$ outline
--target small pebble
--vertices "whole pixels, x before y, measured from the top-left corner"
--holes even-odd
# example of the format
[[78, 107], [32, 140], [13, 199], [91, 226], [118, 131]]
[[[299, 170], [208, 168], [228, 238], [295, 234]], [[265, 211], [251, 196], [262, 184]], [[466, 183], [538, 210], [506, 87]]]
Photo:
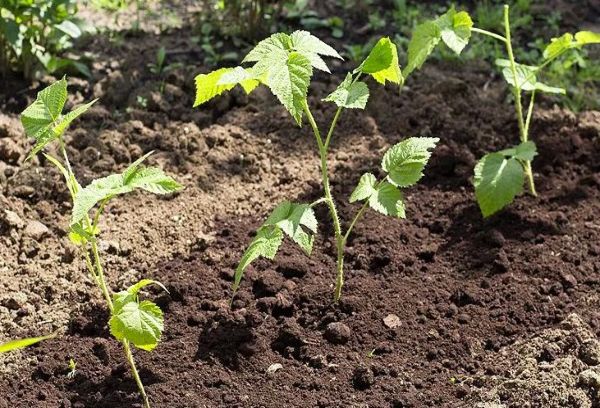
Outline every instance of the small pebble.
[[4, 220], [9, 227], [16, 228], [22, 228], [24, 224], [24, 223], [20, 217], [14, 212], [9, 210], [5, 210]]
[[562, 273], [561, 276], [562, 282], [564, 287], [567, 288], [575, 287], [577, 285], [577, 281], [575, 277], [571, 274], [567, 273]]
[[267, 369], [267, 373], [269, 374], [273, 374], [277, 372], [279, 370], [283, 368], [283, 365], [279, 363], [273, 363], [275, 364], [271, 364]]
[[401, 322], [398, 316], [394, 314], [388, 314], [383, 320], [384, 325], [389, 328], [393, 329], [401, 326]]
[[24, 235], [38, 241], [45, 237], [49, 233], [49, 229], [45, 225], [38, 221], [29, 221], [26, 226], [24, 230]]
[[324, 335], [325, 339], [334, 344], [345, 344], [349, 339], [351, 335], [351, 330], [348, 326], [343, 323], [339, 322], [333, 322], [328, 325], [325, 331]]

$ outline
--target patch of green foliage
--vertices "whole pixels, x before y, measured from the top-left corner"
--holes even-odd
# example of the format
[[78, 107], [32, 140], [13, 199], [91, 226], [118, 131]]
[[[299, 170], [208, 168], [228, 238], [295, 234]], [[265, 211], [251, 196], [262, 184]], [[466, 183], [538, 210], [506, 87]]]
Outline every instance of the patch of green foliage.
[[[504, 37], [483, 29], [474, 29], [479, 33], [505, 43], [507, 59], [497, 59], [496, 63], [513, 93], [520, 135], [520, 144], [514, 147], [486, 155], [476, 164], [474, 182], [476, 198], [483, 215], [487, 217], [497, 212], [512, 202], [523, 189], [523, 184], [526, 179], [529, 192], [537, 196], [531, 163], [537, 153], [535, 144], [530, 140], [529, 133], [534, 106], [536, 92], [555, 94], [566, 94], [565, 89], [548, 85], [538, 80], [546, 67], [571, 50], [578, 50], [589, 44], [600, 43], [600, 34], [587, 31], [580, 31], [575, 34], [567, 33], [553, 39], [545, 46], [542, 56], [536, 65], [527, 65], [516, 62], [512, 46], [509, 6], [504, 6]], [[529, 104], [526, 112], [523, 106], [523, 94], [529, 94]]]
[[[127, 9], [130, 5], [135, 4], [136, 19], [132, 22], [131, 29], [135, 32], [141, 30], [142, 13], [146, 12], [150, 14], [146, 6], [147, 0], [91, 0], [91, 4], [100, 9], [115, 13], [114, 18], [116, 23], [119, 18], [118, 12]], [[165, 15], [169, 12], [165, 9], [164, 13]]]
[[77, 364], [75, 360], [71, 358], [70, 357], [68, 366], [69, 370], [67, 374], [67, 378], [69, 379], [73, 379], [76, 377], [77, 373]]
[[[37, 141], [27, 159], [45, 150], [44, 157], [62, 173], [73, 202], [73, 206], [69, 229], [69, 238], [79, 249], [89, 273], [103, 294], [110, 313], [109, 327], [114, 337], [122, 343], [133, 376], [138, 386], [145, 408], [150, 407], [149, 402], [135, 364], [131, 349], [131, 345], [143, 350], [151, 351], [158, 345], [163, 329], [163, 314], [159, 307], [149, 300], [139, 301], [139, 290], [151, 284], [156, 284], [166, 290], [162, 284], [146, 278], [126, 290], [112, 295], [106, 281], [99, 249], [100, 234], [99, 223], [105, 208], [115, 197], [138, 190], [142, 190], [157, 194], [168, 194], [180, 191], [183, 187], [159, 168], [143, 166], [143, 162], [150, 156], [151, 152], [138, 159], [122, 172], [94, 180], [83, 188], [78, 181], [70, 164], [65, 144], [64, 135], [70, 124], [89, 109], [96, 101], [92, 101], [63, 114], [64, 107], [67, 100], [67, 80], [63, 78], [39, 92], [35, 101], [21, 113], [21, 121], [27, 135]], [[48, 152], [51, 144], [57, 144], [62, 160]]]
[[[307, 31], [296, 31], [291, 34], [277, 33], [258, 43], [243, 60], [245, 67], [221, 68], [207, 74], [201, 74], [196, 77], [197, 92], [194, 106], [198, 106], [239, 85], [249, 94], [260, 85], [268, 87], [300, 127], [307, 120], [315, 136], [321, 164], [321, 180], [324, 192], [322, 197], [312, 203], [295, 203], [286, 201], [278, 205], [258, 230], [255, 237], [245, 251], [235, 272], [233, 290], [237, 290], [245, 270], [253, 261], [260, 257], [274, 259], [281, 244], [286, 236], [296, 243], [307, 255], [311, 254], [318, 225], [313, 208], [319, 204], [326, 204], [333, 222], [337, 254], [337, 268], [334, 301], [340, 300], [344, 279], [344, 252], [349, 235], [366, 210], [370, 208], [382, 214], [405, 219], [406, 213], [403, 189], [417, 183], [423, 175], [422, 171], [427, 163], [438, 139], [411, 137], [389, 148], [383, 158], [380, 171], [382, 178], [378, 179], [371, 173], [364, 173], [348, 201], [363, 203], [344, 232], [331, 191], [327, 159], [329, 148], [336, 125], [344, 109], [364, 109], [369, 99], [368, 79], [382, 85], [390, 83], [400, 86], [404, 83], [405, 76], [400, 68], [397, 47], [389, 38], [385, 37], [376, 42], [366, 57], [323, 101], [333, 103], [337, 108], [326, 134], [322, 133], [312, 114], [308, 99], [308, 92], [314, 69], [329, 73], [325, 57], [341, 59], [337, 51]], [[414, 52], [408, 64], [414, 68], [423, 61], [416, 61]], [[454, 44], [459, 40], [447, 32], [447, 40]], [[444, 28], [460, 33], [460, 25], [457, 21], [456, 28]]]
[[87, 76], [91, 76], [89, 70], [85, 64], [75, 59], [60, 56], [73, 45], [73, 41], [81, 36], [88, 28], [83, 21], [76, 18], [77, 8], [77, 2], [73, 0], [3, 0], [0, 4], [0, 72], [4, 77], [10, 71], [22, 72], [25, 77], [31, 79], [40, 71], [52, 73], [73, 68], [77, 71]]
[[[421, 23], [415, 30], [408, 49], [409, 63], [404, 71], [405, 75], [421, 65], [441, 41], [458, 54], [467, 45], [472, 33], [482, 34], [502, 44], [506, 51], [506, 58], [498, 58], [495, 62], [512, 92], [514, 98], [520, 137], [520, 145], [485, 155], [476, 165], [474, 175], [475, 194], [483, 216], [487, 217], [497, 212], [513, 201], [523, 190], [523, 184], [527, 182], [529, 192], [535, 196], [536, 192], [531, 162], [537, 154], [536, 147], [533, 141], [529, 140], [529, 133], [536, 93], [565, 94], [565, 89], [548, 85], [540, 80], [545, 68], [556, 62], [558, 58], [573, 50], [577, 51], [586, 45], [600, 43], [600, 34], [589, 31], [580, 31], [575, 34], [567, 33], [553, 39], [545, 46], [541, 57], [536, 65], [528, 65], [517, 62], [512, 45], [509, 6], [505, 5], [503, 9], [503, 19], [504, 35], [499, 34], [474, 26], [469, 14], [463, 11], [458, 13], [452, 8], [439, 18]], [[529, 105], [525, 111], [523, 104], [523, 94], [529, 95]], [[452, 28], [451, 32], [444, 34], [447, 28]]]
[[166, 61], [167, 54], [165, 46], [160, 46], [156, 53], [155, 62], [148, 64], [149, 71], [160, 79], [160, 85], [159, 89], [160, 93], [164, 93], [165, 79], [165, 75], [173, 70], [182, 66], [182, 63], [173, 63], [167, 64]]

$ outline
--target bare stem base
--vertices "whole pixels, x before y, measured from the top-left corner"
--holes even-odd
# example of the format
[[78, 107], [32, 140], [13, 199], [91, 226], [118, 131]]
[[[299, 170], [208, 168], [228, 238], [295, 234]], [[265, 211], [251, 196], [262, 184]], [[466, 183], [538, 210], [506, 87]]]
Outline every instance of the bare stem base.
[[524, 169], [526, 176], [530, 194], [533, 196], [537, 196], [533, 174], [531, 164], [531, 162], [526, 160]]
[[139, 375], [131, 349], [128, 341], [124, 340], [122, 343], [127, 360], [131, 368], [131, 372], [138, 387], [139, 392], [142, 399], [144, 408], [150, 408], [150, 403], [143, 384]]
[[336, 283], [334, 294], [334, 302], [337, 303], [341, 297], [343, 285], [344, 285], [344, 259], [345, 241], [342, 237], [342, 239], [338, 239], [337, 250], [337, 259], [336, 264], [337, 268]]

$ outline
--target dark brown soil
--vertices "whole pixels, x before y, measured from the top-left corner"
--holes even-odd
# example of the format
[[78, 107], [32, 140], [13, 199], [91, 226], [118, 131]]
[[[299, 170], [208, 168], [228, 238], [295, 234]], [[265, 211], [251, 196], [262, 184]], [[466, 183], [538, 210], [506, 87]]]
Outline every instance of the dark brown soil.
[[[332, 304], [335, 259], [331, 227], [325, 208], [319, 208], [320, 233], [311, 259], [287, 242], [274, 262], [260, 260], [250, 267], [230, 309], [232, 271], [263, 217], [283, 198], [306, 202], [320, 197], [317, 160], [309, 128], [296, 129], [286, 112], [264, 91], [247, 98], [236, 93], [201, 110], [190, 110], [192, 68], [169, 76], [165, 94], [156, 93], [151, 77], [128, 83], [137, 58], [151, 59], [152, 53], [123, 48], [119, 65], [94, 71], [104, 78], [95, 86], [75, 81], [72, 85], [84, 95], [106, 96], [89, 121], [73, 131], [74, 161], [84, 180], [123, 166], [141, 152], [156, 149], [159, 164], [186, 184], [186, 191], [171, 201], [133, 198], [111, 208], [108, 236], [122, 244], [105, 248], [111, 285], [115, 291], [142, 274], [164, 282], [171, 294], [149, 293], [166, 312], [164, 342], [152, 353], [135, 352], [153, 407], [178, 408], [215, 407], [598, 407], [600, 383], [600, 221], [600, 112], [573, 113], [542, 104], [534, 115], [532, 134], [540, 154], [534, 163], [539, 197], [522, 196], [504, 212], [484, 221], [476, 205], [470, 180], [474, 163], [483, 153], [516, 143], [517, 129], [511, 104], [506, 103], [505, 87], [486, 65], [428, 67], [413, 78], [400, 96], [396, 90], [373, 87], [367, 112], [345, 111], [332, 147], [331, 160], [334, 193], [345, 221], [358, 209], [346, 201], [363, 171], [376, 171], [383, 150], [407, 136], [435, 136], [441, 139], [420, 186], [407, 191], [407, 220], [398, 221], [369, 212], [349, 240], [346, 262], [347, 283], [340, 304]], [[28, 277], [28, 286], [18, 288], [36, 311], [62, 307], [55, 323], [69, 321], [65, 335], [26, 350], [13, 372], [0, 377], [0, 408], [140, 407], [138, 395], [120, 350], [106, 328], [107, 315], [92, 285], [85, 281], [66, 298], [38, 279], [56, 267], [65, 289], [83, 268], [69, 253], [67, 239], [45, 240], [30, 258], [20, 259], [26, 241], [20, 228], [0, 221], [0, 243], [8, 255], [0, 267], [7, 283], [11, 272]], [[56, 193], [53, 178], [37, 180], [32, 163], [18, 171], [26, 146], [11, 114], [0, 140], [18, 153], [0, 157], [0, 202], [25, 218], [39, 218], [61, 237], [68, 214], [67, 195]], [[333, 114], [332, 107], [319, 101], [340, 79], [319, 77], [310, 92], [318, 123], [324, 124]], [[2, 302], [6, 332], [32, 334], [24, 328], [41, 322]], [[139, 93], [151, 102], [147, 110], [136, 108], [119, 117], [109, 110], [134, 106]], [[77, 376], [67, 379], [69, 357], [77, 361]], [[24, 103], [17, 97], [2, 103], [15, 111]], [[185, 224], [174, 227], [168, 218], [181, 214]], [[35, 186], [26, 195], [20, 186]], [[37, 302], [28, 298], [39, 291]]]

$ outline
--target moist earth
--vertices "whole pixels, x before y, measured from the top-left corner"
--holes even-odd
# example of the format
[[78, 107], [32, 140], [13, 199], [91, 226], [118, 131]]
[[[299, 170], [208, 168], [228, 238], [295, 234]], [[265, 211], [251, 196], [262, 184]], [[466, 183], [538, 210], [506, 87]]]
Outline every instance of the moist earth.
[[[502, 82], [487, 63], [432, 63], [410, 80], [400, 94], [394, 86], [383, 89], [370, 84], [371, 98], [366, 112], [345, 110], [333, 140], [330, 162], [333, 189], [343, 220], [349, 220], [358, 208], [347, 201], [362, 172], [377, 172], [382, 154], [391, 145], [410, 136], [432, 136], [441, 138], [420, 185], [406, 191], [407, 220], [394, 220], [369, 211], [348, 242], [344, 295], [339, 304], [332, 304], [335, 261], [333, 231], [325, 208], [317, 208], [320, 229], [311, 258], [287, 242], [274, 261], [260, 260], [250, 267], [230, 308], [232, 273], [253, 232], [276, 203], [285, 199], [308, 202], [321, 196], [315, 143], [307, 126], [298, 128], [265, 88], [247, 96], [237, 90], [200, 109], [192, 109], [193, 76], [208, 69], [194, 63], [193, 46], [176, 33], [166, 36], [171, 59], [188, 63], [159, 80], [145, 72], [160, 41], [154, 36], [136, 36], [112, 50], [114, 57], [94, 65], [94, 82], [70, 78], [71, 106], [96, 96], [102, 98], [87, 116], [72, 127], [67, 137], [74, 168], [83, 183], [124, 168], [143, 153], [154, 150], [151, 160], [186, 186], [180, 194], [162, 199], [139, 193], [111, 203], [101, 226], [104, 242], [102, 252], [111, 288], [118, 291], [143, 276], [161, 280], [171, 293], [145, 292], [165, 310], [165, 334], [154, 353], [136, 352], [143, 382], [155, 407], [600, 407], [600, 314], [600, 222], [596, 219], [600, 206], [600, 112], [570, 113], [542, 99], [533, 119], [531, 133], [540, 153], [534, 162], [539, 197], [521, 196], [502, 213], [483, 221], [474, 199], [471, 181], [474, 162], [484, 154], [517, 143], [518, 128]], [[0, 125], [0, 340], [60, 330], [60, 337], [0, 358], [0, 407], [137, 407], [140, 401], [118, 344], [106, 329], [107, 313], [97, 290], [67, 237], [70, 202], [59, 173], [39, 157], [25, 163], [29, 147], [16, 114], [32, 100], [36, 87], [20, 94], [4, 83]], [[338, 85], [345, 65], [333, 64], [334, 76], [317, 75], [309, 100], [322, 127], [334, 114], [333, 107], [320, 100]], [[109, 40], [100, 35], [87, 47], [105, 50]], [[77, 361], [77, 375], [67, 379], [69, 358]]]

